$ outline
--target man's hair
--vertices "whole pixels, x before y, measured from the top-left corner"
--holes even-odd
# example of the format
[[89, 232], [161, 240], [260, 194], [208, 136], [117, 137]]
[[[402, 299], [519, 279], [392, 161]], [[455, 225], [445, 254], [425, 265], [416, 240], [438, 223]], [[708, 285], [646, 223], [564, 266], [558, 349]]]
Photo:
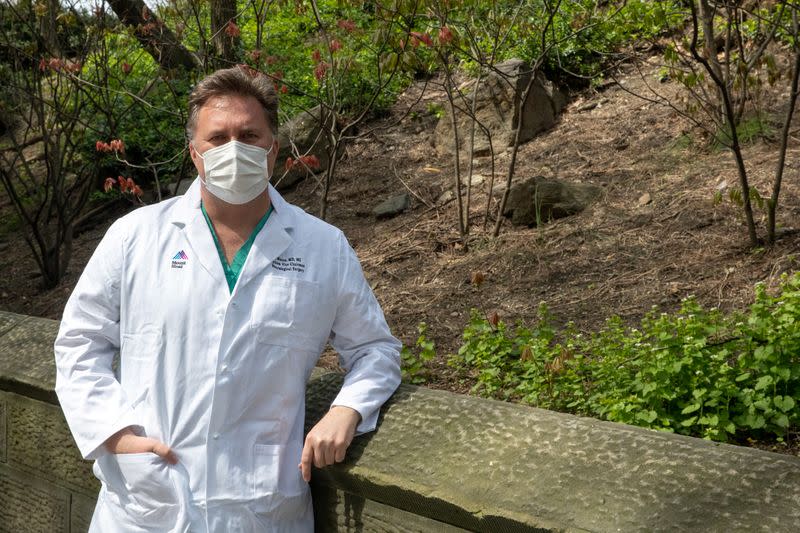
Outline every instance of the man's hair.
[[262, 105], [268, 124], [273, 135], [277, 135], [278, 127], [278, 98], [272, 81], [265, 75], [245, 65], [241, 65], [230, 68], [218, 70], [206, 77], [197, 84], [189, 97], [189, 114], [186, 129], [187, 138], [191, 140], [195, 130], [200, 109], [212, 98], [236, 95], [246, 97], [253, 97]]

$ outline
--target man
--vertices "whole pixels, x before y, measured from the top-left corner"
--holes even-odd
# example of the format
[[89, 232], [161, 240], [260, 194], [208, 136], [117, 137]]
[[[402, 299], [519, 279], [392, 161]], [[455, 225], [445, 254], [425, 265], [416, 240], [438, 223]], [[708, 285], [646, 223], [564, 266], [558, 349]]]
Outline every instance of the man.
[[[190, 97], [187, 129], [191, 156], [200, 176], [184, 196], [138, 209], [114, 223], [95, 251], [66, 306], [55, 348], [58, 372], [56, 390], [79, 449], [86, 458], [95, 460], [94, 471], [102, 485], [90, 532], [203, 532], [312, 531], [313, 519], [308, 483], [312, 464], [320, 468], [342, 461], [354, 434], [374, 430], [379, 408], [399, 384], [399, 342], [391, 336], [381, 311], [342, 232], [287, 203], [268, 183], [277, 157], [277, 100], [272, 82], [248, 69], [237, 67], [216, 72], [199, 83]], [[303, 440], [305, 382], [329, 339], [348, 374], [330, 410]], [[119, 369], [115, 372], [111, 359], [120, 351]]]

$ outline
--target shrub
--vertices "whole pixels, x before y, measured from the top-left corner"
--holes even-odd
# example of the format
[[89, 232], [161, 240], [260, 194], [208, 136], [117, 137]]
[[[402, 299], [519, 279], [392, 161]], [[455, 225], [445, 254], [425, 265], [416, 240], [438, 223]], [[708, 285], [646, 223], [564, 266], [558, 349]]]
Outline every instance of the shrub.
[[747, 438], [781, 438], [798, 423], [797, 399], [800, 395], [800, 274], [784, 277], [777, 295], [771, 295], [762, 284], [755, 287], [755, 300], [746, 313], [723, 313], [716, 309], [705, 309], [692, 298], [685, 299], [676, 314], [659, 313], [655, 308], [642, 319], [638, 328], [627, 328], [618, 317], [609, 318], [601, 330], [586, 337], [570, 326], [558, 334], [551, 326], [546, 306], [542, 304], [534, 328], [518, 324], [512, 328], [500, 321], [493, 321], [474, 311], [463, 335], [463, 345], [452, 361], [476, 371], [475, 391], [488, 396], [518, 400], [536, 406], [722, 441]]

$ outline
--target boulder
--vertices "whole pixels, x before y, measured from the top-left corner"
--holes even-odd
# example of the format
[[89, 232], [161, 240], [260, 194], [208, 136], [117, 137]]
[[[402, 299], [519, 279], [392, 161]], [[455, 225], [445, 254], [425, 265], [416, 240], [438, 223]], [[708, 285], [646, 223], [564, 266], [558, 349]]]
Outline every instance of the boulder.
[[402, 193], [388, 198], [373, 209], [373, 215], [378, 219], [391, 218], [403, 212], [410, 207], [411, 201], [408, 193]]
[[280, 147], [271, 181], [279, 191], [288, 190], [306, 177], [308, 172], [301, 164], [286, 172], [285, 163], [288, 157], [297, 157], [292, 148], [292, 143], [300, 155], [314, 155], [319, 159], [320, 167], [314, 172], [323, 172], [328, 168], [329, 162], [326, 137], [319, 125], [320, 119], [321, 107], [317, 106], [309, 110], [302, 111], [280, 127], [278, 137]]
[[[539, 133], [553, 126], [560, 112], [566, 103], [566, 96], [539, 72], [521, 110], [515, 103], [517, 96], [522, 94], [531, 76], [527, 63], [516, 58], [496, 65], [497, 72], [493, 72], [481, 80], [476, 97], [476, 117], [491, 133], [494, 150], [498, 153], [513, 144], [517, 125], [521, 119], [520, 143], [527, 142]], [[452, 154], [454, 137], [450, 118], [447, 114], [439, 120], [435, 132], [435, 145], [440, 155]], [[463, 112], [457, 112], [456, 121], [460, 149], [465, 155], [469, 148], [469, 138], [472, 119]], [[488, 155], [490, 151], [488, 138], [481, 128], [476, 126], [474, 155]], [[467, 102], [471, 105], [474, 80], [463, 84]]]
[[515, 185], [511, 189], [508, 201], [503, 214], [511, 219], [512, 223], [516, 225], [526, 225], [530, 227], [556, 219], [576, 214], [582, 211], [595, 199], [600, 195], [602, 189], [596, 185], [581, 183], [571, 183], [555, 179], [550, 179], [539, 176], [528, 179]]

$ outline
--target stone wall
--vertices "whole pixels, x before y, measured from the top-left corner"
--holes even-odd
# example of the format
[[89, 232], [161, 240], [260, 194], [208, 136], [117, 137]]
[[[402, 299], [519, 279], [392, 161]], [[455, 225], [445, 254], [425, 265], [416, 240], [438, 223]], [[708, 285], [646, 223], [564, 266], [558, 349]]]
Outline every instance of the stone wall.
[[82, 459], [72, 439], [53, 391], [55, 375], [52, 348], [58, 325], [55, 321], [0, 312], [0, 531], [53, 533], [86, 531], [99, 486], [91, 471], [91, 463]]
[[[800, 531], [800, 462], [798, 458], [604, 422], [515, 405], [403, 385], [384, 409], [378, 431], [355, 439], [345, 463], [312, 473], [316, 518], [319, 531], [383, 531], [412, 532], [445, 531]], [[82, 460], [70, 437], [53, 392], [52, 342], [58, 325], [52, 321], [0, 312], [0, 531], [27, 532], [85, 532], [98, 486], [87, 462]], [[341, 375], [318, 373], [308, 385], [308, 426], [323, 415], [341, 383]]]

